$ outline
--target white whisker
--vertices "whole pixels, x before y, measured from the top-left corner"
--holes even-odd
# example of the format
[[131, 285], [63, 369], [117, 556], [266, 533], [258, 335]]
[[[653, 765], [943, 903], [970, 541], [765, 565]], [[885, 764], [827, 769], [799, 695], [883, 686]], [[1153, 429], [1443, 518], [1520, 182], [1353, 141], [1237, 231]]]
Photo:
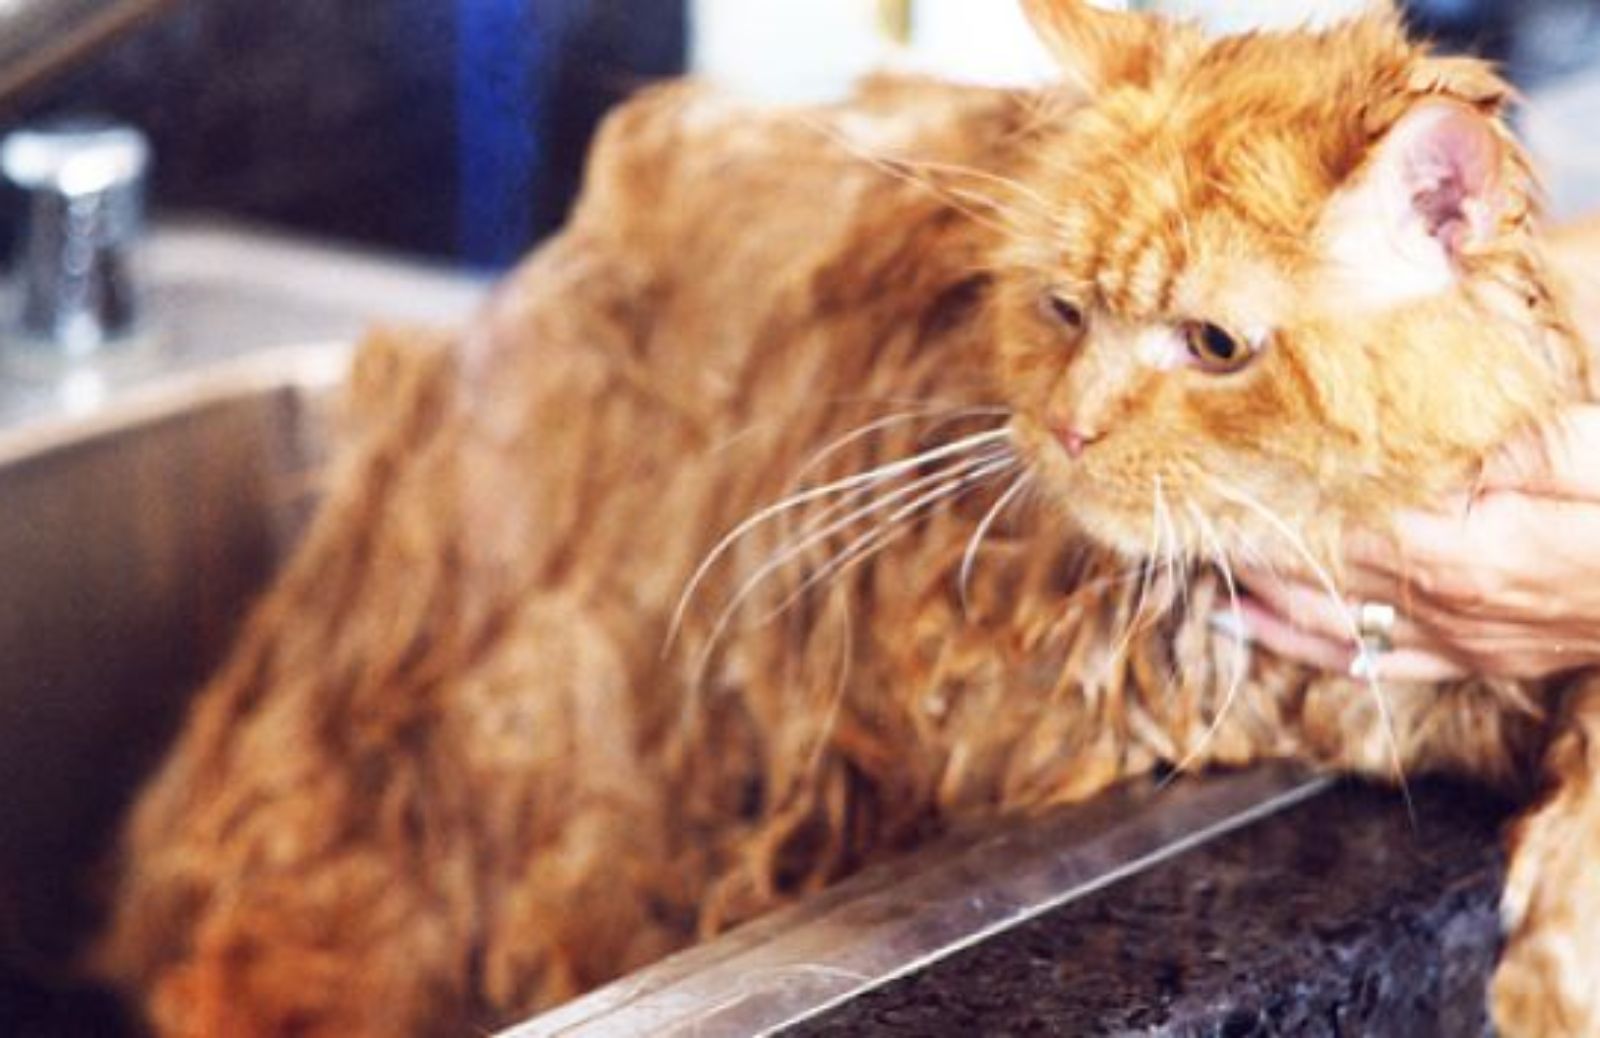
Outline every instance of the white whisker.
[[687, 609], [695, 593], [716, 564], [737, 541], [762, 524], [812, 502], [834, 494], [884, 482], [936, 461], [1005, 440], [1010, 436], [1009, 429], [1002, 428], [973, 435], [903, 459], [820, 486], [793, 494], [763, 508], [741, 522], [716, 543], [686, 583], [672, 614], [663, 648], [664, 655], [670, 650], [682, 628]]
[[1009, 417], [1011, 413], [1008, 409], [996, 407], [970, 407], [955, 409], [925, 408], [921, 410], [909, 410], [879, 418], [842, 436], [814, 452], [804, 460], [791, 481], [791, 486], [800, 483], [805, 475], [844, 449], [884, 429], [917, 421], [951, 422], [970, 417]]
[[869, 498], [874, 502], [869, 511], [881, 510], [883, 506], [905, 498], [908, 492], [954, 474], [1015, 456], [1007, 447], [986, 449], [973, 457], [945, 467], [937, 472], [926, 474], [890, 493], [871, 498], [871, 494], [882, 489], [881, 485], [848, 491], [838, 501], [830, 502], [804, 523], [797, 532], [801, 537], [813, 533], [843, 513], [857, 507], [864, 498]]
[[[989, 474], [988, 466], [1005, 466], [1015, 463], [1009, 456], [1004, 459], [978, 459], [966, 461], [921, 479], [839, 519], [788, 547], [760, 566], [737, 590], [719, 615], [705, 646], [697, 672], [701, 672], [739, 609], [767, 578], [811, 548], [898, 500], [932, 483], [937, 483], [933, 490], [923, 493], [891, 514], [883, 523], [890, 524], [949, 493], [982, 474]], [[787, 601], [772, 616], [783, 610]]]
[[1037, 204], [1043, 214], [1055, 216], [1061, 215], [1059, 206], [1031, 187], [1018, 180], [976, 168], [954, 164], [921, 160], [903, 160], [903, 164], [919, 170], [956, 176], [965, 176], [1016, 191], [1025, 198]]
[[1115, 574], [1097, 579], [1073, 588], [1068, 595], [1069, 600], [1098, 591], [1117, 587], [1137, 581], [1143, 572], [1143, 563], [1131, 565]]
[[905, 524], [920, 512], [947, 497], [955, 496], [977, 486], [987, 479], [1004, 472], [1018, 464], [1016, 459], [1008, 457], [991, 462], [986, 466], [948, 483], [942, 485], [903, 506], [875, 527], [850, 542], [827, 563], [805, 580], [773, 610], [762, 618], [763, 623], [782, 614], [812, 588], [880, 549], [905, 528]]
[[970, 614], [968, 594], [971, 576], [982, 542], [994, 524], [1006, 509], [1030, 484], [1033, 476], [1032, 472], [1023, 472], [1000, 498], [978, 525], [964, 553], [958, 576], [957, 585], [963, 616]]
[[[1328, 571], [1283, 519], [1242, 490], [1213, 481], [1213, 487], [1219, 495], [1249, 509], [1268, 523], [1308, 565], [1320, 584], [1337, 606], [1337, 610], [1357, 651], [1364, 651], [1363, 638], [1354, 618], [1347, 609], [1345, 597]], [[1405, 774], [1393, 718], [1374, 668], [1367, 668], [1365, 679], [1384, 727], [1398, 784], [1412, 822], [1416, 824], [1415, 804]]]
[[1182, 547], [1175, 519], [1166, 503], [1162, 476], [1158, 473], [1154, 478], [1154, 486], [1157, 522], [1161, 531], [1162, 545], [1160, 552], [1165, 559], [1169, 600], [1172, 593], [1178, 593], [1181, 602], [1187, 603], [1187, 590], [1184, 565], [1180, 561]]
[[1127, 622], [1126, 628], [1108, 657], [1096, 683], [1098, 685], [1109, 677], [1112, 671], [1122, 662], [1134, 638], [1139, 632], [1153, 578], [1154, 567], [1160, 548], [1160, 526], [1155, 520], [1156, 500], [1152, 497], [1152, 533], [1151, 542], [1145, 558], [1140, 561], [1140, 588], [1134, 609]]
[[1220, 571], [1228, 594], [1231, 612], [1234, 619], [1234, 663], [1233, 674], [1223, 700], [1210, 724], [1194, 748], [1174, 765], [1173, 776], [1181, 774], [1199, 757], [1218, 734], [1246, 677], [1249, 664], [1249, 650], [1244, 635], [1244, 621], [1236, 581], [1222, 544], [1211, 525], [1191, 502], [1189, 510], [1197, 525], [1197, 529], [1208, 548], [1208, 553]]
[[[798, 120], [823, 136], [852, 156], [885, 175], [921, 189], [979, 225], [997, 233], [1006, 234], [1016, 230], [1015, 226], [1010, 226], [972, 208], [948, 189], [928, 178], [914, 175], [907, 163], [868, 152], [839, 131], [820, 120], [797, 116]], [[984, 198], [979, 201], [1003, 218], [1010, 215], [996, 200]]]
[[840, 668], [832, 695], [807, 766], [807, 774], [814, 776], [824, 757], [829, 740], [836, 729], [848, 688], [848, 680], [853, 662], [854, 650], [854, 633], [849, 600], [840, 598], [842, 632], [841, 639]]

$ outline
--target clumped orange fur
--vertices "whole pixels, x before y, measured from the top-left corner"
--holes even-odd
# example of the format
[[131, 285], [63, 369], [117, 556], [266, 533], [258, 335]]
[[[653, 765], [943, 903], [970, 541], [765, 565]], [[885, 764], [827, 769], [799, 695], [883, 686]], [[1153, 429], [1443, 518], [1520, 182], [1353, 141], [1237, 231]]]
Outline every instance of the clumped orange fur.
[[[1214, 556], [1299, 562], [1280, 532], [1216, 483], [1229, 480], [1300, 531], [1307, 550], [1331, 559], [1341, 530], [1464, 484], [1487, 449], [1561, 400], [1585, 396], [1586, 366], [1540, 270], [1521, 157], [1496, 120], [1506, 90], [1481, 64], [1429, 57], [1380, 14], [1331, 31], [1211, 41], [1182, 26], [1034, 0], [1029, 9], [1069, 69], [1069, 86], [1039, 93], [880, 79], [843, 105], [797, 113], [748, 109], [697, 85], [657, 89], [615, 115], [594, 152], [584, 198], [566, 230], [531, 257], [459, 336], [378, 333], [360, 355], [345, 455], [307, 542], [254, 617], [131, 817], [100, 970], [139, 996], [156, 1031], [170, 1035], [454, 1034], [516, 1019], [943, 831], [1091, 794], [1166, 762], [1192, 767], [1288, 757], [1381, 776], [1442, 769], [1527, 789], [1559, 689], [1478, 682], [1373, 690], [1258, 656], [1236, 676], [1236, 646], [1208, 623], [1229, 601]], [[1487, 121], [1503, 150], [1494, 233], [1463, 257], [1446, 297], [1369, 310], [1339, 299], [1323, 254], [1327, 210], [1406, 114], [1428, 100], [1463, 106]], [[674, 627], [679, 594], [724, 533], [783, 496], [996, 428], [1008, 431], [991, 476], [921, 509], [879, 551], [795, 594], [868, 527], [840, 525], [777, 566], [770, 560], [868, 497], [820, 496], [754, 530], [711, 564]], [[1137, 332], [1194, 320], [1270, 324], [1270, 351], [1229, 381], [1128, 363]], [[1089, 319], [1076, 341], [1040, 315], [1042, 294], [1073, 292]], [[1062, 452], [1049, 424], [1058, 409], [1102, 434], [1078, 460]], [[1540, 1019], [1510, 977], [1502, 1023], [1534, 1035]], [[768, 576], [724, 623], [725, 610], [764, 568]], [[973, 455], [922, 464], [889, 489]], [[1173, 566], [1138, 566], [1153, 548]]]

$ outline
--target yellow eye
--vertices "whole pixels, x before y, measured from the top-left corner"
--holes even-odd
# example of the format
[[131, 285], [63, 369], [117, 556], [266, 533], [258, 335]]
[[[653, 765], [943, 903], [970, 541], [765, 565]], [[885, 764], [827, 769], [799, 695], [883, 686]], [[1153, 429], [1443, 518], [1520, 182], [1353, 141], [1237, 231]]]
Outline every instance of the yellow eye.
[[1208, 373], [1217, 374], [1227, 374], [1239, 371], [1254, 359], [1255, 351], [1249, 346], [1224, 329], [1212, 322], [1186, 322], [1181, 329], [1186, 348], [1197, 366]]
[[1074, 333], [1083, 331], [1086, 324], [1086, 317], [1082, 309], [1074, 301], [1054, 292], [1045, 294], [1041, 302], [1041, 309], [1046, 317], [1068, 331]]

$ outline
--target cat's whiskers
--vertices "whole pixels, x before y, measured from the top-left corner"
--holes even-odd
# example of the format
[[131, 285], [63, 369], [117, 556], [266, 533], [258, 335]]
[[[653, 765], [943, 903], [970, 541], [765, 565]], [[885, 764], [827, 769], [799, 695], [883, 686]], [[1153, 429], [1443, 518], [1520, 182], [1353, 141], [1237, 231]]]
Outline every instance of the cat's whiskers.
[[975, 489], [991, 478], [1003, 474], [1020, 463], [1015, 457], [1008, 454], [1002, 457], [991, 459], [982, 467], [950, 483], [946, 483], [898, 509], [872, 529], [854, 539], [820, 568], [811, 574], [773, 610], [761, 617], [759, 622], [769, 622], [793, 606], [811, 589], [873, 555], [910, 528], [910, 521], [945, 498], [953, 498]]
[[[779, 550], [742, 583], [723, 608], [712, 628], [695, 668], [696, 684], [705, 672], [712, 656], [742, 606], [774, 574], [826, 540], [910, 497], [910, 501], [898, 508], [863, 538], [853, 542], [845, 551], [850, 551], [864, 539], [893, 526], [969, 485], [972, 481], [1016, 463], [1010, 450], [1000, 450], [957, 462], [937, 472], [923, 476], [841, 517]], [[807, 589], [834, 570], [838, 558], [810, 577], [800, 589], [761, 620], [766, 622], [780, 614]]]
[[1067, 594], [1066, 602], [1071, 603], [1080, 598], [1096, 594], [1102, 591], [1138, 581], [1145, 570], [1142, 563], [1136, 563], [1116, 573], [1075, 587]]
[[[950, 187], [944, 189], [946, 193], [945, 201], [954, 200], [971, 205], [988, 205], [993, 207], [1008, 219], [1016, 220], [1016, 216], [1001, 209], [998, 202], [971, 189], [958, 187]], [[1016, 234], [1020, 224], [1010, 230]], [[970, 214], [971, 210], [962, 210]]]
[[[943, 482], [899, 508], [871, 530], [852, 541], [826, 564], [807, 578], [801, 585], [774, 609], [759, 619], [759, 623], [767, 623], [779, 617], [813, 587], [856, 562], [865, 560], [907, 528], [911, 520], [937, 503], [972, 489], [986, 479], [1018, 463], [1009, 454], [1004, 458], [987, 460], [974, 469], [970, 463], [950, 467], [964, 469], [963, 475], [950, 476], [950, 470], [935, 475]], [[765, 564], [743, 584], [719, 616], [699, 656], [694, 669], [694, 687], [702, 684], [716, 648], [728, 631], [741, 606], [768, 577], [816, 543], [857, 521], [856, 517], [819, 532]], [[928, 477], [918, 483], [925, 486], [934, 477]]]
[[1231, 614], [1233, 618], [1234, 666], [1229, 686], [1210, 724], [1192, 750], [1174, 765], [1172, 773], [1161, 781], [1163, 786], [1184, 773], [1205, 751], [1218, 735], [1247, 676], [1249, 665], [1249, 647], [1245, 637], [1243, 613], [1236, 580], [1226, 552], [1213, 526], [1192, 502], [1187, 502], [1186, 507], [1206, 548], [1206, 556], [1218, 567], [1228, 595]]
[[[1261, 518], [1288, 543], [1292, 550], [1305, 562], [1316, 579], [1336, 606], [1336, 614], [1342, 618], [1353, 646], [1359, 651], [1364, 651], [1364, 640], [1354, 617], [1346, 604], [1347, 600], [1328, 570], [1282, 517], [1241, 489], [1212, 479], [1213, 490], [1220, 496], [1248, 509]], [[1365, 682], [1372, 695], [1385, 732], [1397, 781], [1412, 824], [1416, 824], [1415, 804], [1406, 778], [1393, 715], [1374, 667], [1366, 667]]]
[[1186, 612], [1189, 604], [1188, 568], [1182, 541], [1175, 517], [1166, 503], [1163, 478], [1159, 473], [1154, 476], [1155, 495], [1158, 522], [1162, 531], [1162, 552], [1167, 569], [1167, 578], [1170, 586], [1169, 594], [1175, 590]]
[[1009, 429], [1003, 427], [976, 434], [818, 486], [798, 491], [762, 508], [739, 523], [714, 545], [687, 581], [671, 616], [662, 650], [665, 657], [676, 642], [694, 596], [718, 562], [744, 537], [766, 523], [832, 495], [882, 484], [936, 462], [1007, 440], [1010, 435]]
[[790, 482], [791, 487], [800, 484], [805, 476], [845, 449], [883, 430], [918, 421], [931, 421], [935, 424], [921, 435], [926, 437], [946, 425], [966, 418], [993, 417], [1009, 418], [1012, 412], [1007, 408], [995, 406], [975, 406], [956, 408], [943, 408], [927, 407], [906, 410], [878, 418], [846, 433], [815, 451], [800, 464]]
[[[1018, 232], [1024, 226], [1016, 221], [1012, 210], [999, 200], [971, 192], [958, 193], [928, 177], [915, 175], [916, 161], [874, 153], [859, 145], [838, 129], [819, 119], [796, 113], [794, 118], [841, 149], [879, 172], [921, 189], [988, 230], [1004, 235]], [[969, 203], [974, 200], [991, 210], [998, 219], [971, 207]]]
[[[1178, 523], [1178, 514], [1167, 504], [1164, 477], [1159, 473], [1154, 476], [1154, 484], [1158, 523], [1162, 541], [1160, 552], [1166, 568], [1165, 607], [1171, 609], [1175, 594], [1181, 615], [1188, 615], [1191, 608], [1189, 581], [1189, 561]], [[1174, 653], [1169, 660], [1166, 670], [1169, 684], [1175, 686], [1181, 683], [1180, 666]]]
[[[802, 535], [816, 530], [856, 502], [875, 492], [882, 484], [875, 484], [844, 492], [839, 499], [819, 511], [817, 515], [807, 519], [797, 532]], [[971, 416], [971, 414], [953, 414], [936, 418], [934, 426], [922, 435], [931, 435], [943, 425]], [[796, 476], [797, 481], [810, 469], [821, 463], [823, 457], [819, 455], [816, 461], [803, 466]], [[1004, 445], [984, 453], [999, 457], [1009, 452], [1009, 445]], [[969, 409], [970, 412], [987, 411], [992, 409]], [[1009, 417], [1009, 410], [1001, 413]], [[792, 534], [786, 530], [786, 536]]]
[[971, 575], [984, 539], [998, 519], [1031, 483], [1035, 474], [1029, 470], [1023, 472], [998, 499], [995, 504], [979, 523], [965, 550], [958, 573], [957, 588], [963, 616], [970, 619], [970, 609], [969, 592]]
[[[924, 489], [949, 477], [976, 469], [1012, 456], [1009, 450], [1003, 448], [985, 452], [967, 460], [919, 477], [910, 483], [873, 498], [865, 506], [857, 505], [863, 498], [879, 488], [852, 491], [845, 497], [824, 507], [815, 517], [808, 519], [794, 535], [800, 539], [813, 538], [811, 543], [822, 540], [861, 520], [876, 514]], [[792, 537], [787, 543], [795, 543]]]
[[[1164, 565], [1164, 597], [1170, 608], [1174, 594], [1178, 594], [1180, 603], [1185, 601], [1177, 564], [1180, 548], [1180, 540], [1175, 523], [1166, 504], [1162, 476], [1158, 473], [1154, 477], [1154, 493], [1156, 509], [1156, 526], [1159, 536], [1158, 556]], [[1174, 683], [1179, 679], [1175, 660], [1169, 662], [1167, 669], [1168, 681]]]
[[997, 219], [971, 206], [971, 197], [965, 197], [927, 179], [915, 176], [902, 165], [893, 161], [856, 151], [856, 157], [886, 175], [921, 188], [954, 211], [961, 214], [980, 226], [999, 235], [1017, 234], [1019, 227], [1005, 221], [1009, 214], [1005, 208], [988, 199], [982, 200], [996, 213]]
[[785, 542], [757, 568], [732, 597], [727, 608], [736, 610], [766, 578], [819, 544], [861, 522], [909, 498], [915, 503], [925, 497], [929, 487], [937, 489], [986, 467], [1011, 458], [1009, 450], [989, 451], [954, 463], [931, 473], [919, 476], [912, 481], [871, 499], [867, 504], [849, 508], [850, 500], [830, 504], [823, 514], [837, 513], [840, 503], [846, 506], [845, 512], [820, 525], [814, 523], [802, 530], [799, 539]]
[[1049, 217], [1056, 217], [1062, 214], [1060, 207], [1034, 188], [1015, 178], [1007, 177], [988, 171], [958, 164], [924, 160], [899, 160], [904, 166], [931, 173], [967, 177], [1011, 190], [1037, 205], [1040, 214]]
[[854, 627], [849, 599], [843, 595], [836, 598], [841, 614], [841, 636], [840, 667], [831, 696], [806, 767], [806, 774], [814, 777], [821, 765], [828, 745], [837, 726], [839, 718], [848, 689], [848, 681], [854, 658]]
[[1279, 581], [1283, 579], [1276, 563], [1263, 549], [1250, 543], [1243, 526], [1235, 519], [1225, 516], [1214, 519], [1213, 529], [1217, 532], [1219, 539], [1228, 532], [1227, 527], [1231, 525], [1233, 530], [1228, 551], [1238, 557], [1240, 561], [1254, 569], [1262, 571]]
[[1156, 520], [1157, 505], [1155, 497], [1152, 493], [1151, 544], [1139, 564], [1140, 586], [1134, 609], [1128, 620], [1124, 631], [1115, 644], [1093, 684], [1098, 686], [1106, 682], [1112, 673], [1125, 659], [1125, 655], [1138, 633], [1144, 629], [1142, 624], [1161, 542], [1159, 524]]

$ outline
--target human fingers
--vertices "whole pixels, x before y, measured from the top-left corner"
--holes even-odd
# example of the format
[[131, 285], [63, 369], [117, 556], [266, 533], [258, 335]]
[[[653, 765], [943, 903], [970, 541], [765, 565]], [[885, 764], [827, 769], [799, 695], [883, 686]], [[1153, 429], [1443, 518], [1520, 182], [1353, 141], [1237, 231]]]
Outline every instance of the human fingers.
[[1305, 582], [1291, 575], [1271, 574], [1247, 569], [1240, 574], [1241, 582], [1255, 598], [1282, 619], [1303, 631], [1350, 648], [1359, 639], [1359, 604], [1363, 602], [1387, 604], [1396, 607], [1395, 621], [1389, 634], [1393, 646], [1432, 646], [1433, 642], [1400, 607], [1400, 598], [1392, 581], [1383, 575], [1363, 570], [1358, 578], [1352, 569], [1344, 583], [1345, 597], [1335, 596], [1319, 585]]
[[1383, 682], [1436, 682], [1460, 679], [1471, 673], [1466, 666], [1435, 650], [1408, 647], [1368, 656], [1359, 669], [1356, 665], [1364, 652], [1348, 639], [1338, 640], [1307, 631], [1287, 621], [1261, 602], [1245, 598], [1239, 606], [1243, 637], [1282, 658], [1327, 672]]
[[1513, 490], [1528, 494], [1582, 501], [1600, 501], [1600, 405], [1586, 404], [1566, 409], [1550, 422], [1516, 437], [1486, 459], [1478, 481], [1479, 491]]
[[1354, 535], [1347, 540], [1347, 581], [1354, 596], [1383, 598], [1403, 604], [1415, 616], [1431, 620], [1520, 614], [1538, 603], [1530, 600], [1536, 587], [1562, 578], [1550, 570], [1550, 553], [1544, 550], [1555, 525], [1571, 525], [1564, 513], [1578, 505], [1498, 491], [1479, 500], [1469, 509], [1403, 513], [1395, 518], [1391, 536]]

